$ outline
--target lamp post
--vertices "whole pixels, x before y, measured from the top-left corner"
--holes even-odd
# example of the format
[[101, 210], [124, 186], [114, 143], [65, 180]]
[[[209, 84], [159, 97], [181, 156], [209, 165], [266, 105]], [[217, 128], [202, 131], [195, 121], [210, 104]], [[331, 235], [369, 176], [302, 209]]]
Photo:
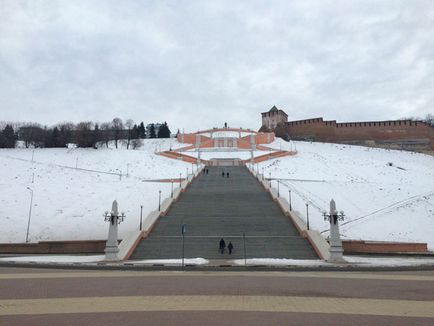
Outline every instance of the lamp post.
[[262, 167], [262, 180], [264, 180], [264, 167]]
[[289, 188], [289, 210], [292, 211], [291, 195], [291, 190]]
[[309, 224], [309, 216], [308, 203], [306, 203], [306, 211], [307, 221], [306, 219], [307, 223], [307, 230], [308, 230], [310, 229]]
[[160, 213], [161, 209], [161, 192], [163, 191], [159, 190], [159, 201], [158, 210]]
[[278, 178], [277, 183], [278, 187], [277, 188], [277, 195], [279, 199], [280, 196], [280, 181]]
[[271, 172], [269, 172], [270, 188], [271, 188]]
[[188, 173], [189, 169], [187, 167], [186, 169], [186, 179], [188, 182]]
[[180, 172], [179, 177], [179, 186], [181, 189], [181, 181], [182, 175]]
[[174, 195], [173, 190], [173, 186], [174, 182], [172, 178], [171, 183], [171, 198], [173, 198], [173, 193]]
[[142, 220], [143, 206], [142, 204], [140, 207], [141, 208], [140, 215], [140, 232], [142, 229], [142, 223], [143, 225]]
[[29, 214], [27, 227], [26, 238], [26, 243], [30, 242], [29, 241], [29, 232], [31, 217], [32, 210], [33, 196], [33, 189], [32, 189], [29, 187], [26, 188], [31, 192], [31, 198], [29, 210]]

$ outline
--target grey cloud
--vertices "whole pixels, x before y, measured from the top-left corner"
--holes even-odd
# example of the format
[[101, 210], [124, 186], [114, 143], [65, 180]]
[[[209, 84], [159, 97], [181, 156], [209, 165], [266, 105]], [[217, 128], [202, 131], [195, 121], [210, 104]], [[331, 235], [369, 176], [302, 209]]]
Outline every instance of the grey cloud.
[[50, 124], [65, 120], [108, 120], [116, 116], [146, 121], [167, 120], [173, 129], [185, 127], [194, 130], [228, 122], [232, 125], [259, 128], [260, 113], [275, 104], [286, 110], [291, 120], [322, 116], [327, 119], [350, 120], [372, 120], [424, 115], [433, 111], [434, 67], [434, 3], [430, 1], [224, 1], [30, 1], [0, 0], [0, 120], [32, 120]]

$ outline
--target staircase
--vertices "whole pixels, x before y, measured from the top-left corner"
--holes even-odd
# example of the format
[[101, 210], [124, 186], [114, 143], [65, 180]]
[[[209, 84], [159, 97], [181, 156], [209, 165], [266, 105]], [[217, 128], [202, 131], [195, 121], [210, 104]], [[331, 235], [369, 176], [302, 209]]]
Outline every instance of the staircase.
[[[300, 236], [290, 220], [271, 199], [256, 180], [249, 173], [247, 169], [243, 167], [208, 167], [210, 173], [200, 175], [173, 206], [167, 215], [160, 218], [150, 235], [140, 242], [130, 259], [174, 259], [182, 257], [183, 240], [181, 233], [181, 225], [186, 223], [186, 231], [184, 239], [184, 254], [186, 258], [226, 259], [230, 258], [234, 259], [253, 258], [319, 259], [308, 241]], [[230, 257], [227, 252], [223, 255], [218, 252], [220, 238], [224, 238], [227, 245], [231, 241], [235, 249]], [[223, 171], [229, 173], [229, 178], [221, 176]]]

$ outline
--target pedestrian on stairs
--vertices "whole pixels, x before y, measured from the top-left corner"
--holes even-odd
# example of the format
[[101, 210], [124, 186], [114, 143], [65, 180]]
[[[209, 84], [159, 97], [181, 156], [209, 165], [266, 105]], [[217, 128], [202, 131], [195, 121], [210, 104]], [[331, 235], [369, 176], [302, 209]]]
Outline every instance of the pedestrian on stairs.
[[224, 253], [226, 247], [226, 244], [223, 238], [222, 238], [219, 243], [219, 250], [221, 254], [225, 254]]
[[227, 174], [227, 178], [229, 178], [229, 172], [227, 172], [226, 176]]
[[228, 245], [229, 255], [233, 254], [232, 253], [233, 249], [234, 248], [232, 243], [230, 241]]
[[223, 178], [225, 176], [225, 172], [223, 170], [222, 175]]

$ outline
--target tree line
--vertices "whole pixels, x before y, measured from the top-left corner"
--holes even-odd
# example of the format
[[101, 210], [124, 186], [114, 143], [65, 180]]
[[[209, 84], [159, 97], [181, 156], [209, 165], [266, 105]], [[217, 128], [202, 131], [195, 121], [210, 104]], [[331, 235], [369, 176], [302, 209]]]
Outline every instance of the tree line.
[[149, 138], [169, 138], [171, 134], [169, 127], [166, 122], [159, 124], [151, 124], [145, 127], [143, 122], [136, 124], [133, 120], [129, 119], [125, 121], [119, 118], [115, 118], [110, 122], [105, 122], [100, 124], [88, 121], [76, 123], [66, 122], [60, 123], [52, 127], [43, 126], [36, 123], [12, 123], [0, 122], [0, 148], [15, 148], [17, 141], [21, 141], [26, 148], [33, 147], [45, 148], [66, 147], [70, 144], [74, 144], [78, 147], [91, 147], [96, 148], [98, 144], [102, 145], [109, 146], [109, 142], [113, 141], [117, 149], [120, 141], [125, 142], [127, 149], [131, 148], [135, 149], [141, 145], [142, 139]]

